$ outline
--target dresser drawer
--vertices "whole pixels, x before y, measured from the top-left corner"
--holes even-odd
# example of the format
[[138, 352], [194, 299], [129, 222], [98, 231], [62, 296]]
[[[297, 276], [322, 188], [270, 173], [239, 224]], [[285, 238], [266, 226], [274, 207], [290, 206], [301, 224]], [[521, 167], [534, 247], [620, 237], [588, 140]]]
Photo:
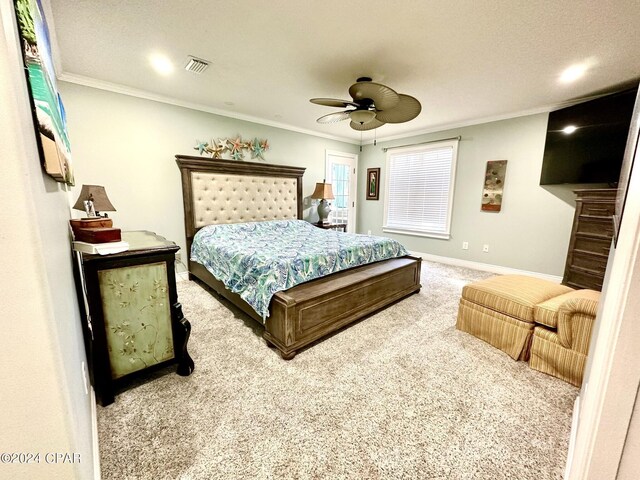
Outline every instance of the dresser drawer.
[[598, 238], [587, 236], [576, 235], [575, 239], [574, 250], [584, 251], [602, 255], [608, 256], [610, 250], [611, 244], [611, 239]]
[[601, 237], [606, 237], [610, 239], [613, 237], [613, 222], [611, 217], [602, 218], [584, 215], [580, 215], [577, 226], [576, 231], [577, 234], [584, 234], [597, 235]]
[[570, 267], [578, 267], [582, 269], [594, 271], [593, 274], [600, 275], [606, 268], [608, 258], [601, 255], [595, 255], [585, 252], [575, 251], [574, 249]]
[[578, 289], [585, 288], [601, 291], [603, 282], [603, 275], [596, 275], [581, 271], [572, 267], [568, 271], [566, 280], [563, 283], [568, 286]]
[[584, 202], [581, 210], [581, 214], [605, 217], [610, 217], [614, 214], [615, 208], [615, 204], [610, 202]]

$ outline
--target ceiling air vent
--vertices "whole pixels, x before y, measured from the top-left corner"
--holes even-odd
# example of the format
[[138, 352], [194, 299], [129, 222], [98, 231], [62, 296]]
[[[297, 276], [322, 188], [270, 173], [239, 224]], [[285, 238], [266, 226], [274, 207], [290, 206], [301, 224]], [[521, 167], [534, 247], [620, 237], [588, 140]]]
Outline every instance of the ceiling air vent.
[[185, 70], [198, 74], [203, 73], [209, 65], [209, 62], [205, 60], [191, 56], [188, 56], [188, 62], [185, 67]]

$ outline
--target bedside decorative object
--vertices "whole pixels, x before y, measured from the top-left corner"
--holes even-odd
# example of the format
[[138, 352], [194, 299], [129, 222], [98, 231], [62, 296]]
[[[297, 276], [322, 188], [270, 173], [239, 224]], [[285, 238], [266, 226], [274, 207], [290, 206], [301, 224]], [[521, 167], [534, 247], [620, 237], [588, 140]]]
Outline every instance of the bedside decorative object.
[[366, 200], [379, 200], [380, 169], [381, 168], [368, 168], [367, 171], [367, 187]]
[[[83, 185], [77, 200], [73, 207], [73, 209], [84, 211], [89, 218], [100, 217], [100, 212], [113, 211], [117, 211], [110, 201], [103, 186], [95, 185]], [[107, 217], [106, 213], [103, 217]]]
[[78, 228], [74, 230], [74, 240], [89, 243], [97, 244], [111, 242], [117, 242], [121, 241], [121, 232], [119, 228], [103, 227], [96, 228]]
[[94, 243], [116, 242], [121, 240], [121, 234], [120, 229], [112, 228], [112, 219], [103, 217], [92, 217], [94, 218], [71, 219], [70, 224], [73, 232], [74, 240], [83, 242]]
[[103, 217], [91, 217], [93, 218], [71, 219], [70, 224], [75, 233], [76, 229], [98, 228], [109, 228], [113, 226], [112, 219]]
[[347, 225], [346, 223], [311, 223], [318, 228], [336, 230], [341, 231], [346, 233], [346, 229]]
[[331, 184], [327, 184], [324, 179], [322, 183], [317, 183], [314, 191], [310, 198], [315, 199], [321, 199], [317, 209], [319, 218], [319, 223], [325, 224], [329, 223], [328, 219], [331, 209], [330, 205], [327, 201], [335, 198], [333, 194]]
[[76, 220], [69, 220], [74, 234], [74, 240], [90, 243], [98, 243], [115, 242], [121, 240], [121, 231], [117, 228], [113, 228], [111, 219], [107, 218], [107, 214], [100, 216], [100, 211], [117, 211], [109, 199], [103, 186], [95, 185], [83, 185], [79, 196], [73, 207], [75, 209], [84, 211], [88, 218]]
[[83, 298], [80, 303], [89, 307], [83, 327], [87, 356], [90, 360], [91, 377], [99, 404], [105, 406], [113, 402], [118, 391], [129, 384], [131, 379], [177, 362], [177, 374], [184, 376], [190, 375], [195, 365], [187, 351], [187, 344], [190, 333], [190, 324], [184, 317], [177, 297], [174, 266], [175, 254], [179, 249], [178, 245], [150, 232], [138, 231], [134, 232], [123, 232], [122, 238], [130, 247], [126, 251], [109, 255], [94, 255], [86, 253], [77, 253], [79, 271], [77, 276], [79, 294], [86, 294], [86, 304]]

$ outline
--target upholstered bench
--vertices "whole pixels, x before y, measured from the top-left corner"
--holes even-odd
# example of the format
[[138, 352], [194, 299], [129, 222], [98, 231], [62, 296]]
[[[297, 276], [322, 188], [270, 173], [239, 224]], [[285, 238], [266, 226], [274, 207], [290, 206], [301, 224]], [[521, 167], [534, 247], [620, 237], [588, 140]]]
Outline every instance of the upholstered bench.
[[463, 289], [459, 307], [456, 327], [460, 330], [471, 334], [487, 342], [506, 353], [516, 360], [528, 360], [529, 347], [534, 328], [534, 308], [538, 305], [552, 298], [574, 291], [569, 287], [538, 278], [519, 275], [503, 275], [493, 277], [466, 285]]
[[529, 364], [531, 368], [562, 379], [576, 386], [581, 386], [590, 343], [591, 335], [599, 304], [600, 292], [584, 289], [570, 292], [551, 299], [536, 306], [534, 314], [536, 323], [530, 354]]
[[494, 277], [467, 285], [463, 288], [456, 327], [481, 339], [498, 348], [517, 360], [529, 360], [530, 367], [547, 374], [552, 375], [577, 386], [581, 385], [593, 327], [597, 313], [600, 293], [592, 290], [574, 290], [568, 287], [536, 278], [516, 275], [505, 275]]

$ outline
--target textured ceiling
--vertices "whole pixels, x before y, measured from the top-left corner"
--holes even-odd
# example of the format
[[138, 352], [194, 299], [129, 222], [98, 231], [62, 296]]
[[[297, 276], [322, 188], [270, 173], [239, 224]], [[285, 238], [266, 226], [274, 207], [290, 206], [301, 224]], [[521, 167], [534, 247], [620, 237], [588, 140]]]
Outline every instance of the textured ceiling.
[[[444, 0], [328, 0], [320, 1], [302, 0], [170, 1], [156, 0], [50, 0], [54, 49], [60, 79], [122, 91], [130, 91], [239, 118], [360, 142], [360, 133], [349, 128], [348, 121], [327, 125], [316, 124], [316, 118], [340, 109], [310, 104], [310, 97], [348, 98], [348, 87], [363, 74], [422, 101], [423, 113], [408, 123], [382, 126], [377, 132], [378, 139], [436, 130], [442, 128], [548, 110], [583, 97], [617, 89], [640, 78], [640, 0], [531, 1], [495, 0], [458, 1]], [[148, 58], [153, 52], [164, 54], [176, 64], [174, 73], [161, 77], [150, 67]], [[560, 73], [572, 64], [585, 62], [590, 66], [584, 77], [569, 85], [559, 82]], [[189, 54], [212, 61], [210, 68], [200, 76], [183, 70]], [[364, 132], [364, 141], [373, 138], [373, 132]]]

